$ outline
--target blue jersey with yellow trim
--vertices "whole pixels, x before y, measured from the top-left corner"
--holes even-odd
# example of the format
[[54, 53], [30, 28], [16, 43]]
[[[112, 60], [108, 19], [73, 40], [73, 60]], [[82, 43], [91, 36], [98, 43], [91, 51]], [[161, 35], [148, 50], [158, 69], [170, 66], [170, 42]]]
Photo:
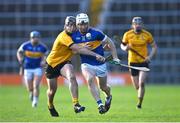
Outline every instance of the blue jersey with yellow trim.
[[[74, 32], [71, 37], [72, 37], [73, 41], [78, 44], [83, 46], [86, 45], [90, 46], [91, 50], [96, 53], [100, 55], [104, 56], [104, 51], [103, 47], [101, 43], [102, 43], [101, 40], [102, 42], [105, 38], [105, 35], [100, 31], [97, 30], [93, 28], [89, 28], [86, 34], [82, 34], [78, 31]], [[104, 63], [101, 62], [96, 60], [96, 58], [92, 56], [86, 55], [82, 55], [81, 53], [80, 58], [81, 56], [81, 62], [83, 63], [87, 63], [91, 65], [100, 65]]]
[[24, 68], [27, 69], [33, 69], [41, 67], [41, 62], [43, 55], [47, 53], [47, 48], [44, 44], [40, 43], [36, 45], [33, 46], [31, 42], [30, 41], [26, 41], [28, 42], [23, 43], [18, 50], [24, 52]]

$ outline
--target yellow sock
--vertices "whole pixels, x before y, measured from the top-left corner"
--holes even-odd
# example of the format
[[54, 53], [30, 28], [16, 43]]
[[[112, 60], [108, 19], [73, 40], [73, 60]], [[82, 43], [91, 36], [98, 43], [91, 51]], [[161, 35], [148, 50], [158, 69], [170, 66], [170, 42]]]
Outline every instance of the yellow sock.
[[48, 102], [48, 106], [50, 109], [54, 107], [53, 103]]
[[78, 98], [74, 98], [72, 99], [73, 105], [74, 105], [78, 103], [79, 103]]

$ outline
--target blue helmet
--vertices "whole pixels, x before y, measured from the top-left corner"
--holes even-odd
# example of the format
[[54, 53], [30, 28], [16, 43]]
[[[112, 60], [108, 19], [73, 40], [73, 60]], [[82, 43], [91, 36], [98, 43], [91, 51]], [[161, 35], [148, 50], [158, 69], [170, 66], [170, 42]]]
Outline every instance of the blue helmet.
[[36, 31], [32, 31], [30, 34], [30, 38], [40, 38], [41, 36], [40, 32]]

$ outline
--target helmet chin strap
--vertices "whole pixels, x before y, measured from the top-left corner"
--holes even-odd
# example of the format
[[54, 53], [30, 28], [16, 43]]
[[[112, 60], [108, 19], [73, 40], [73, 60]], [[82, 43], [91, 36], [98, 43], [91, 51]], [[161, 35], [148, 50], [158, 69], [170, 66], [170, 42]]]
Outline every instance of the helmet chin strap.
[[140, 33], [142, 30], [142, 28], [136, 28], [134, 30], [136, 33]]
[[87, 33], [89, 28], [85, 31], [81, 31], [79, 28], [79, 32], [82, 34], [86, 34]]
[[33, 44], [34, 46], [39, 44], [39, 42], [32, 42], [32, 46]]
[[88, 32], [86, 31], [82, 32], [82, 31], [79, 32], [82, 34], [86, 34]]
[[141, 31], [141, 29], [136, 29], [135, 31], [136, 33], [140, 33]]
[[68, 31], [67, 26], [68, 25], [65, 25], [64, 28], [65, 32], [69, 35], [70, 35], [74, 32]]

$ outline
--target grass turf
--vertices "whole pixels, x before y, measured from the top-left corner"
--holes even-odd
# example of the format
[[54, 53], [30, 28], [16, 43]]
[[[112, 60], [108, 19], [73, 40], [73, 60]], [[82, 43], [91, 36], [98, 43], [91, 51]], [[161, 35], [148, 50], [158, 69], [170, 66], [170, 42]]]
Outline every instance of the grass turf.
[[[67, 86], [60, 86], [56, 94], [54, 103], [61, 117], [55, 118], [51, 117], [48, 111], [47, 107], [46, 86], [42, 86], [40, 96], [39, 103], [37, 108], [31, 108], [31, 103], [28, 97], [28, 94], [24, 86], [0, 86], [0, 122], [6, 121], [27, 122], [33, 122], [37, 121], [48, 122], [60, 122], [58, 121], [67, 122], [71, 121], [74, 122], [115, 122], [132, 121], [139, 122], [139, 121], [143, 122], [148, 121], [171, 122], [180, 121], [180, 95], [179, 97], [180, 88], [179, 86], [175, 86], [147, 85], [146, 88], [146, 92], [142, 110], [137, 110], [136, 107], [137, 100], [136, 95], [137, 95], [135, 89], [131, 86], [126, 86], [112, 87], [112, 91], [113, 97], [112, 106], [109, 112], [104, 115], [99, 115], [96, 103], [90, 94], [86, 86], [80, 87], [79, 93], [80, 95], [80, 103], [86, 107], [86, 111], [79, 114], [75, 114], [72, 107], [71, 97]], [[104, 96], [101, 92], [101, 96], [104, 100]]]

